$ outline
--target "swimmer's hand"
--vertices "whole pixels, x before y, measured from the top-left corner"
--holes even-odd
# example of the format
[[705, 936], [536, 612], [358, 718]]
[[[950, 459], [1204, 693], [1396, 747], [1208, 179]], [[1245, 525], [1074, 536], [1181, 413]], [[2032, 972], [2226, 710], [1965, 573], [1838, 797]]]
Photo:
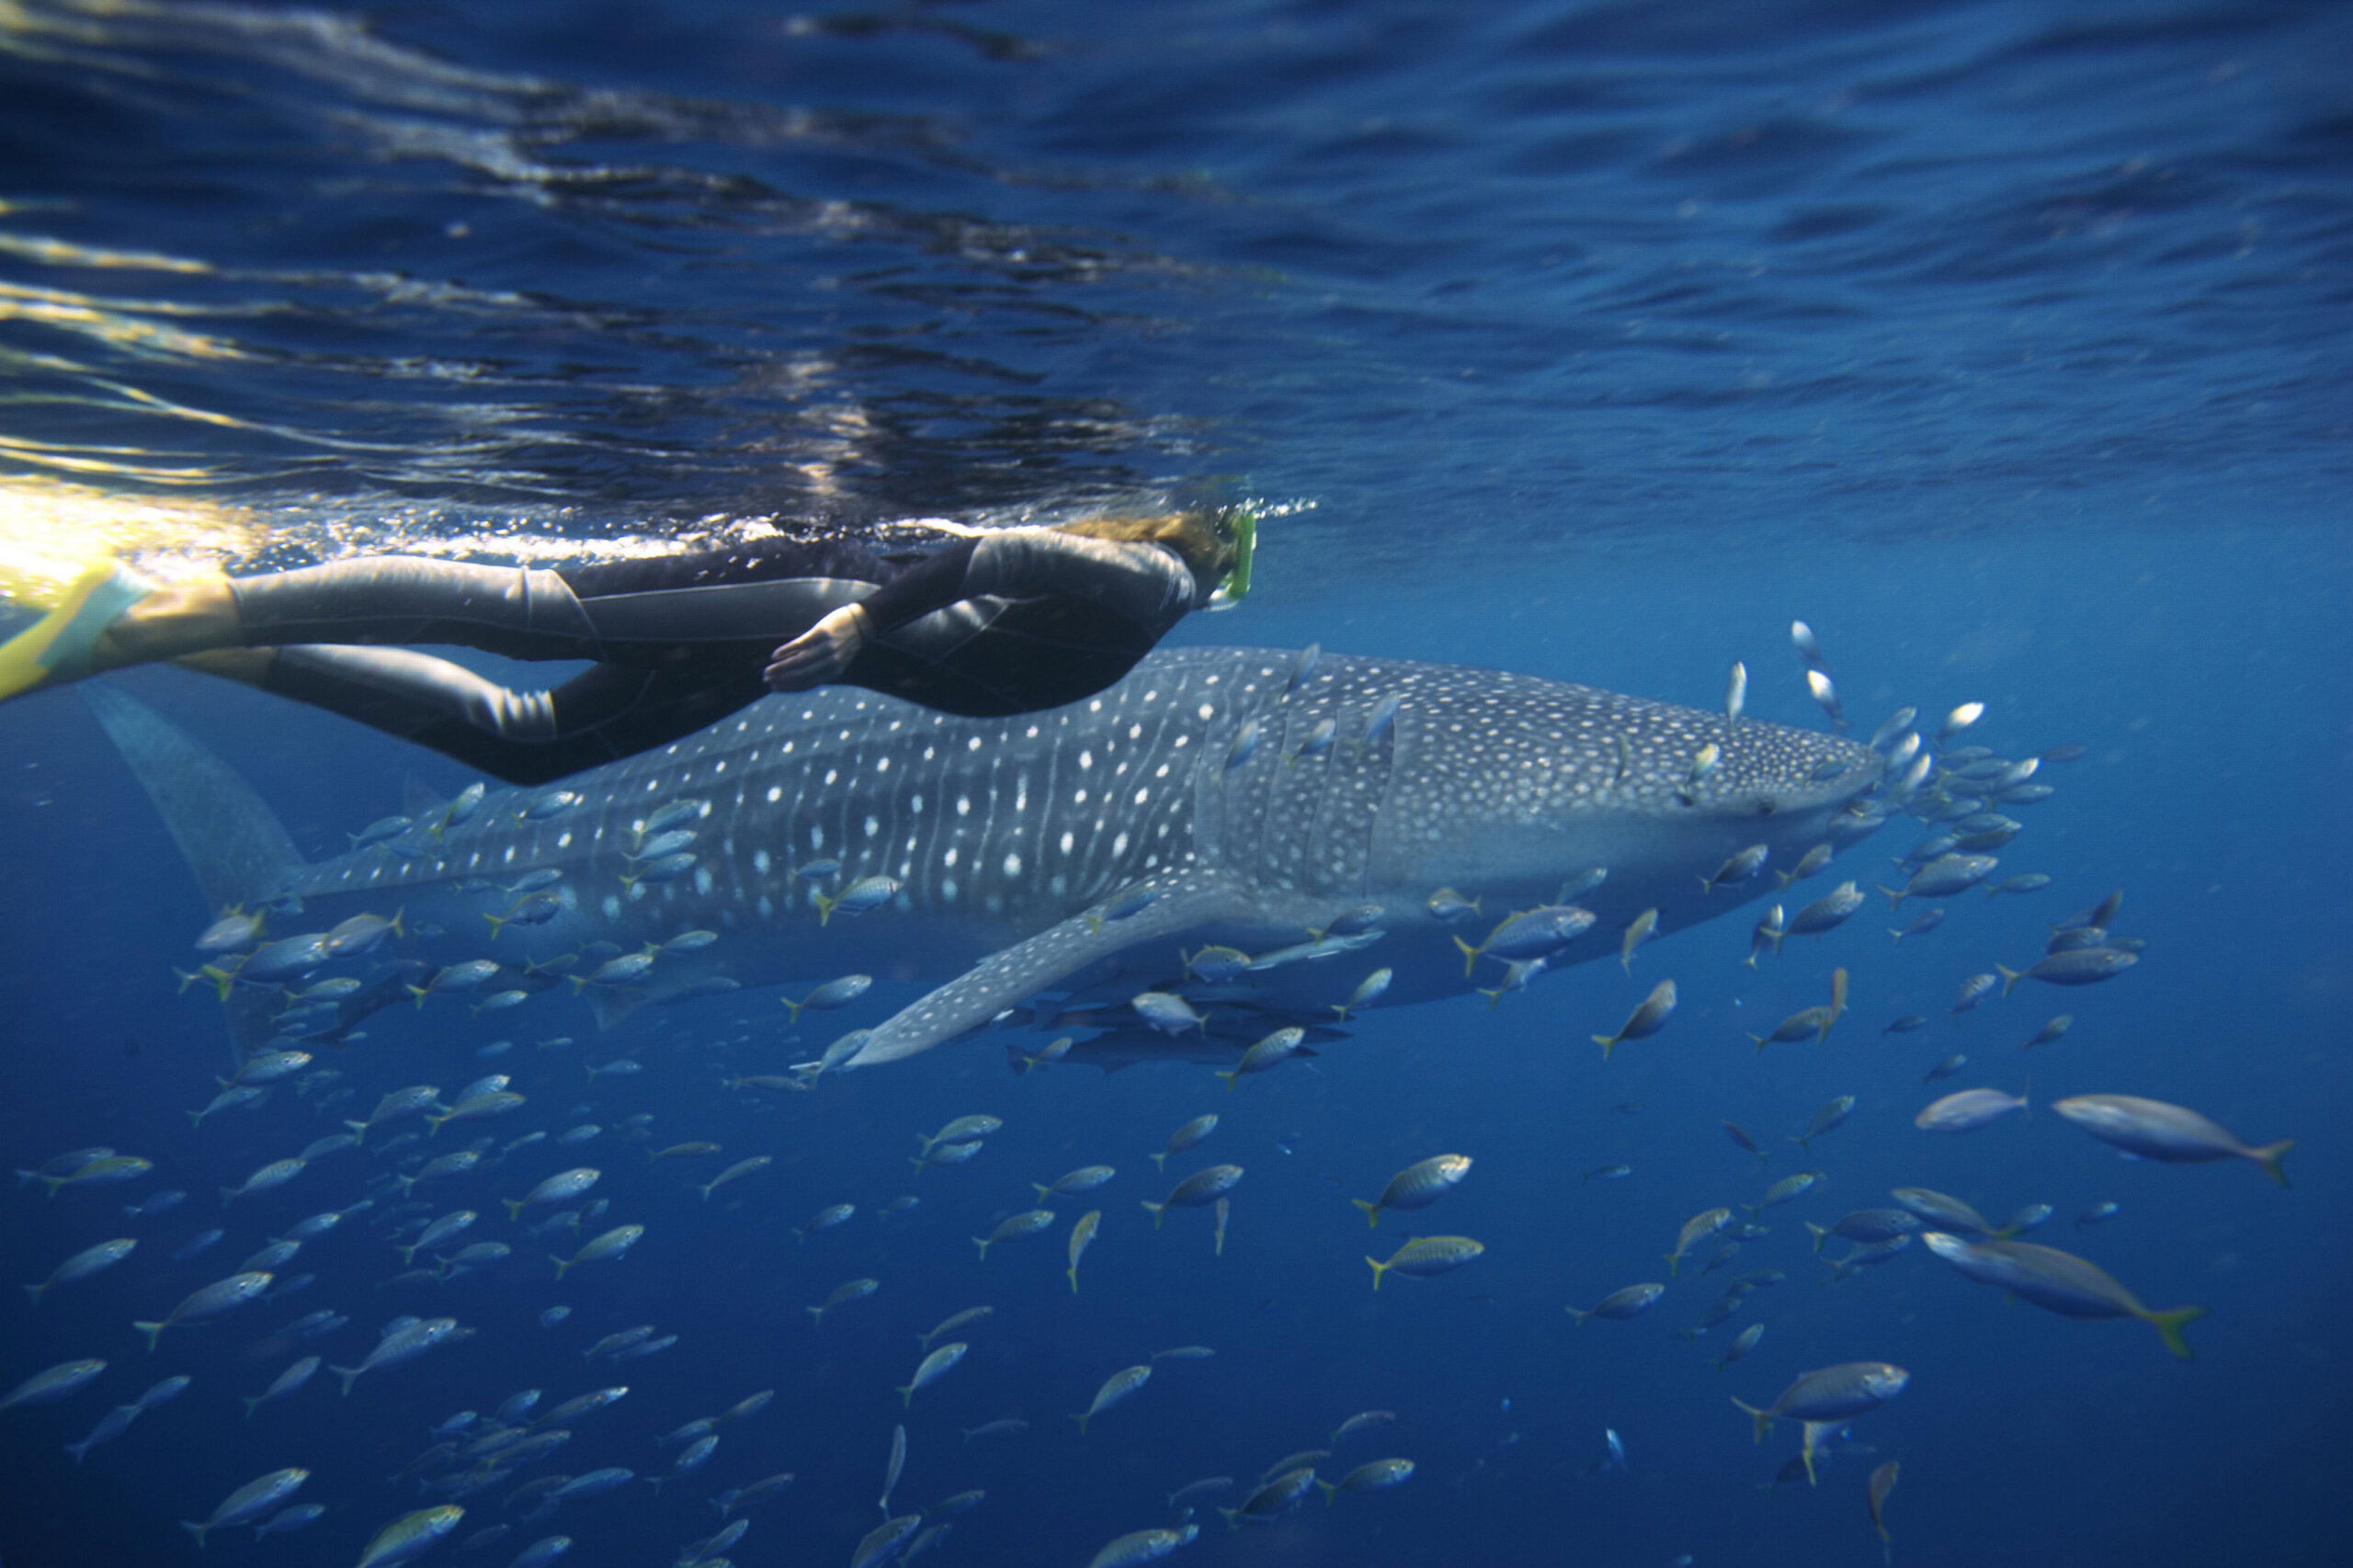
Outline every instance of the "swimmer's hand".
[[829, 612], [805, 633], [774, 651], [771, 664], [764, 673], [767, 685], [776, 692], [802, 691], [840, 678], [869, 640], [868, 619], [863, 605], [852, 604]]

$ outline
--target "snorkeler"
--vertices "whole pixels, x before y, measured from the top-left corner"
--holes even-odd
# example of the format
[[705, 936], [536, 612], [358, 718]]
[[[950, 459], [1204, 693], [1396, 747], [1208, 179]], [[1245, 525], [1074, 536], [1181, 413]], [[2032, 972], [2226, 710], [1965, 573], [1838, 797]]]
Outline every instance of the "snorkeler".
[[[91, 567], [43, 620], [0, 647], [0, 699], [129, 665], [170, 660], [350, 718], [517, 784], [540, 783], [675, 741], [774, 692], [846, 682], [961, 716], [993, 717], [1059, 706], [1100, 691], [1122, 676], [1188, 611], [1247, 593], [1255, 530], [1252, 515], [1241, 508], [1089, 518], [1051, 527], [961, 530], [938, 550], [883, 555], [854, 541], [766, 540], [723, 550], [548, 570], [464, 564], [404, 555], [358, 559], [271, 574], [160, 585], [111, 561]], [[524, 660], [592, 660], [593, 667], [550, 690], [515, 691], [456, 664], [392, 644], [448, 643]]]

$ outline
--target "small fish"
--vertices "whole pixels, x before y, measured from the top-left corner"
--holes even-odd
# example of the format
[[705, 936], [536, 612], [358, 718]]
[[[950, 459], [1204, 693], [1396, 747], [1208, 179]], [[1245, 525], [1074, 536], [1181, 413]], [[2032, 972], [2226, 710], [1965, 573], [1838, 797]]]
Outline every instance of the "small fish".
[[1124, 1369], [1113, 1374], [1099, 1386], [1087, 1410], [1071, 1416], [1078, 1424], [1081, 1438], [1086, 1436], [1088, 1422], [1096, 1415], [1132, 1395], [1149, 1381], [1153, 1369], [1151, 1364], [1141, 1364]]
[[1878, 1466], [1870, 1475], [1867, 1490], [1868, 1511], [1873, 1527], [1882, 1542], [1883, 1561], [1892, 1565], [1892, 1536], [1884, 1524], [1884, 1508], [1886, 1500], [1897, 1483], [1901, 1468], [1899, 1460], [1888, 1460]]
[[1918, 915], [1911, 923], [1901, 928], [1890, 928], [1890, 934], [1898, 944], [1908, 937], [1925, 935], [1938, 928], [1947, 916], [1943, 906], [1930, 906]]
[[2003, 995], [2007, 996], [2019, 980], [2030, 978], [2049, 983], [2078, 986], [2100, 983], [2115, 977], [2139, 961], [2137, 953], [2117, 947], [2093, 947], [2051, 953], [2023, 971], [2014, 971], [1999, 964], [1995, 966], [2003, 978]]
[[1245, 1175], [1243, 1167], [1232, 1165], [1221, 1165], [1206, 1168], [1181, 1180], [1161, 1202], [1145, 1200], [1142, 1203], [1154, 1217], [1155, 1230], [1160, 1229], [1166, 1209], [1208, 1207], [1230, 1192]]
[[1972, 700], [1957, 706], [1947, 714], [1939, 728], [1938, 741], [1940, 745], [1974, 725], [1986, 712], [1986, 704]]
[[1791, 643], [1801, 658], [1809, 669], [1824, 668], [1817, 639], [1809, 625], [1802, 620], [1793, 620], [1790, 626]]
[[584, 1263], [616, 1260], [621, 1257], [644, 1236], [645, 1227], [639, 1224], [627, 1224], [608, 1230], [593, 1239], [570, 1259], [550, 1258], [556, 1266], [558, 1281], [571, 1268]]
[[1759, 968], [1757, 959], [1769, 947], [1777, 955], [1786, 933], [1785, 915], [1782, 904], [1776, 903], [1767, 908], [1752, 931], [1748, 953], [1744, 961], [1752, 970]]
[[1670, 1018], [1677, 1005], [1678, 994], [1676, 983], [1672, 979], [1660, 982], [1612, 1035], [1592, 1035], [1593, 1040], [1602, 1048], [1606, 1062], [1617, 1044], [1627, 1040], [1644, 1039], [1658, 1033]]
[[1203, 1142], [1216, 1128], [1219, 1119], [1215, 1113], [1210, 1113], [1196, 1118], [1184, 1124], [1172, 1134], [1162, 1151], [1151, 1156], [1157, 1166], [1165, 1170], [1165, 1160], [1172, 1155], [1188, 1151]]
[[1792, 1139], [1810, 1153], [1810, 1140], [1834, 1131], [1844, 1124], [1852, 1114], [1858, 1103], [1857, 1096], [1844, 1095], [1833, 1098], [1816, 1110], [1805, 1131]]
[[[395, 1564], [404, 1564], [425, 1554], [435, 1543], [455, 1530], [466, 1510], [454, 1505], [443, 1505], [404, 1515], [381, 1528], [366, 1547], [357, 1568], [392, 1568]], [[583, 1477], [567, 1485], [575, 1488], [591, 1477]], [[620, 1471], [624, 1481], [630, 1472]]]
[[1485, 1250], [1483, 1244], [1470, 1238], [1458, 1236], [1435, 1236], [1410, 1240], [1385, 1261], [1368, 1256], [1365, 1261], [1373, 1268], [1373, 1288], [1377, 1291], [1383, 1275], [1392, 1270], [1411, 1278], [1428, 1278], [1452, 1270], [1478, 1257]]
[[1785, 1017], [1768, 1032], [1760, 1034], [1753, 1031], [1749, 1033], [1758, 1054], [1769, 1044], [1789, 1042], [1813, 1036], [1817, 1038], [1825, 1034], [1831, 1018], [1827, 1007], [1816, 1006], [1801, 1010]]
[[1920, 1217], [1904, 1209], [1868, 1209], [1853, 1211], [1827, 1228], [1809, 1221], [1806, 1228], [1813, 1234], [1813, 1250], [1819, 1254], [1828, 1237], [1835, 1236], [1861, 1244], [1870, 1244], [1917, 1233], [1922, 1227]]
[[1801, 1171], [1773, 1183], [1757, 1204], [1749, 1205], [1752, 1214], [1761, 1216], [1764, 1210], [1794, 1200], [1827, 1180], [1824, 1173], [1818, 1171]]
[[1029, 1422], [1017, 1417], [1006, 1417], [990, 1421], [973, 1428], [961, 1429], [963, 1438], [968, 1442], [976, 1437], [1017, 1435], [1029, 1429]]
[[1131, 1532], [1108, 1542], [1091, 1559], [1086, 1568], [1135, 1568], [1139, 1565], [1162, 1561], [1198, 1538], [1199, 1527], [1188, 1522], [1174, 1528], [1155, 1528]]
[[1101, 1214], [1099, 1210], [1090, 1210], [1076, 1221], [1070, 1235], [1067, 1247], [1068, 1258], [1067, 1275], [1074, 1294], [1078, 1292], [1077, 1271], [1079, 1262], [1095, 1239], [1100, 1223]]
[[2074, 1223], [2078, 1228], [2104, 1222], [2120, 1211], [2121, 1204], [2113, 1200], [2106, 1200], [2094, 1205], [2078, 1215]]
[[1967, 1278], [1995, 1286], [2018, 1298], [2059, 1314], [2082, 1319], [2108, 1319], [2129, 1316], [2151, 1324], [2176, 1358], [2189, 1360], [2193, 1356], [2181, 1332], [2183, 1325], [2207, 1314], [2206, 1309], [2193, 1305], [2157, 1312], [2145, 1307], [2116, 1279], [2088, 1261], [2047, 1246], [2006, 1240], [1971, 1241], [1938, 1231], [1923, 1236], [1925, 1245]]
[[1986, 884], [1985, 890], [1988, 899], [2006, 893], [2022, 894], [2038, 891], [2051, 884], [2053, 879], [2048, 874], [2037, 872], [2015, 874], [1998, 882]]
[[1430, 915], [1444, 924], [1452, 925], [1472, 917], [1480, 912], [1480, 900], [1468, 898], [1450, 887], [1442, 887], [1431, 894], [1425, 902], [1425, 907]]
[[1378, 1228], [1380, 1210], [1415, 1210], [1432, 1205], [1465, 1177], [1472, 1163], [1470, 1157], [1458, 1154], [1441, 1154], [1419, 1161], [1393, 1175], [1376, 1200], [1349, 1199], [1367, 1214], [1369, 1226]]
[[821, 892], [813, 892], [813, 897], [820, 915], [820, 926], [827, 925], [835, 911], [854, 917], [883, 905], [898, 894], [901, 884], [895, 880], [884, 875], [867, 875], [853, 881], [837, 895], [829, 896]]
[[266, 1272], [242, 1272], [210, 1284], [186, 1296], [163, 1321], [134, 1323], [133, 1326], [146, 1336], [151, 1352], [157, 1347], [161, 1333], [176, 1324], [214, 1316], [241, 1306], [261, 1295], [273, 1283], [274, 1276]]
[[2072, 1015], [2061, 1014], [2050, 1018], [2035, 1035], [2020, 1044], [2022, 1051], [2030, 1050], [2039, 1045], [2052, 1043], [2063, 1037], [2071, 1028], [2074, 1020]]
[[501, 1200], [509, 1211], [510, 1220], [518, 1219], [524, 1208], [564, 1201], [585, 1193], [601, 1178], [601, 1172], [594, 1168], [576, 1167], [545, 1178], [522, 1199]]
[[1665, 1294], [1665, 1285], [1655, 1283], [1642, 1283], [1622, 1288], [1607, 1295], [1592, 1309], [1583, 1311], [1571, 1307], [1565, 1309], [1578, 1327], [1589, 1318], [1597, 1317], [1611, 1321], [1628, 1321], [1643, 1313]]
[[837, 1227], [845, 1223], [854, 1216], [857, 1205], [850, 1203], [843, 1202], [827, 1206], [815, 1212], [803, 1225], [793, 1230], [797, 1239], [805, 1242], [808, 1235]]
[[1770, 851], [1768, 844], [1756, 844], [1742, 850], [1726, 859], [1712, 875], [1699, 878], [1703, 892], [1711, 892], [1720, 887], [1737, 885], [1753, 880], [1764, 867]]
[[253, 1523], [272, 1513], [305, 1483], [311, 1472], [303, 1469], [291, 1467], [265, 1474], [231, 1493], [202, 1523], [182, 1521], [181, 1528], [190, 1532], [200, 1548], [207, 1534], [215, 1529]]
[[1017, 1053], [1019, 1072], [1024, 1074], [1054, 1064], [1066, 1056], [1076, 1041], [1074, 1036], [1062, 1036], [1033, 1053]]
[[1302, 1468], [1283, 1473], [1259, 1486], [1233, 1509], [1219, 1508], [1231, 1528], [1239, 1528], [1244, 1523], [1260, 1523], [1280, 1518], [1295, 1509], [1317, 1480], [1312, 1468]]
[[1347, 1021], [1355, 1010], [1370, 1006], [1387, 991], [1393, 978], [1393, 970], [1385, 967], [1375, 970], [1364, 977], [1354, 989], [1345, 1003], [1331, 1005], [1342, 1020]]
[[1921, 1081], [1925, 1084], [1940, 1080], [1956, 1074], [1965, 1066], [1969, 1059], [1965, 1053], [1955, 1053], [1943, 1059], [1929, 1069]]
[[1720, 1372], [1735, 1361], [1745, 1358], [1761, 1339], [1766, 1330], [1766, 1324], [1760, 1322], [1748, 1324], [1727, 1347], [1725, 1355], [1712, 1363]]
[[1987, 1126], [2016, 1110], [2027, 1109], [2029, 1104], [2025, 1096], [2013, 1096], [1996, 1089], [1982, 1088], [1961, 1091], [1942, 1097], [1923, 1109], [1915, 1119], [1915, 1125], [1921, 1130], [1947, 1133], [1968, 1132]]
[[1769, 1162], [1769, 1155], [1756, 1144], [1749, 1134], [1736, 1124], [1726, 1119], [1720, 1123], [1728, 1136], [1737, 1146], [1759, 1158], [1760, 1162]]
[[1806, 670], [1805, 680], [1810, 694], [1836, 728], [1843, 729], [1847, 727], [1836, 685], [1825, 670], [1816, 667]]
[[1059, 1218], [1051, 1210], [1038, 1209], [1016, 1214], [1000, 1222], [987, 1238], [972, 1238], [980, 1251], [980, 1258], [984, 1261], [988, 1247], [993, 1244], [1026, 1239], [1051, 1227]]
[[1295, 766], [1301, 759], [1322, 758], [1331, 751], [1337, 731], [1336, 720], [1326, 716], [1315, 722], [1297, 751], [1285, 757], [1286, 767]]
[[85, 1248], [59, 1264], [43, 1281], [23, 1287], [35, 1304], [39, 1304], [48, 1291], [56, 1286], [85, 1278], [117, 1264], [129, 1256], [137, 1244], [136, 1238], [118, 1238]]
[[1336, 1444], [1347, 1437], [1373, 1428], [1392, 1423], [1397, 1419], [1395, 1412], [1382, 1409], [1373, 1409], [1360, 1412], [1348, 1417], [1335, 1429], [1330, 1440]]
[[1464, 976], [1469, 979], [1478, 958], [1485, 957], [1507, 963], [1552, 956], [1588, 931], [1597, 921], [1591, 912], [1568, 904], [1552, 904], [1514, 914], [1496, 925], [1476, 948], [1456, 937], [1454, 945], [1465, 954]]
[[1656, 936], [1660, 912], [1655, 907], [1643, 910], [1628, 925], [1621, 937], [1620, 950], [1621, 967], [1630, 974], [1632, 957], [1637, 948]]
[[1863, 905], [1865, 900], [1853, 881], [1841, 883], [1831, 892], [1801, 909], [1788, 923], [1787, 931], [1789, 935], [1819, 936], [1842, 924]]
[[1929, 861], [1914, 871], [1902, 889], [1879, 888], [1891, 899], [1892, 907], [1899, 909], [1905, 899], [1948, 897], [1980, 884], [1999, 864], [1995, 857], [1979, 854], [1948, 853]]
[[1677, 796], [1686, 804], [1695, 804], [1697, 787], [1714, 774], [1722, 760], [1722, 746], [1711, 741], [1700, 747], [1693, 756], [1688, 765], [1685, 780]]
[[1229, 773], [1247, 764], [1255, 754], [1259, 744], [1261, 733], [1260, 722], [1253, 718], [1242, 725], [1230, 746], [1223, 764], [1223, 771]]
[[1998, 983], [1997, 978], [1991, 974], [1978, 974], [1967, 978], [1961, 983], [1949, 1015], [1956, 1020], [1962, 1015], [1976, 1008], [1995, 988]]
[[1896, 1018], [1884, 1027], [1881, 1032], [1888, 1034], [1898, 1034], [1913, 1032], [1927, 1026], [1929, 1020], [1924, 1016], [1909, 1015]]
[[108, 1365], [105, 1360], [93, 1358], [70, 1361], [52, 1366], [24, 1380], [5, 1396], [0, 1396], [0, 1411], [19, 1406], [55, 1403], [67, 1399], [103, 1374]]
[[864, 994], [874, 983], [871, 975], [849, 974], [821, 984], [798, 1003], [788, 997], [779, 999], [790, 1011], [790, 1022], [797, 1024], [801, 1012], [809, 1010], [833, 1010], [847, 1006]]
[[2282, 1187], [2290, 1185], [2283, 1169], [2284, 1157], [2293, 1146], [2293, 1139], [2257, 1147], [2246, 1145], [2220, 1125], [2188, 1108], [2155, 1100], [2120, 1095], [2075, 1096], [2054, 1103], [2052, 1108], [2083, 1131], [2135, 1158], [2171, 1164], [2209, 1163], [2236, 1157], [2253, 1162]]
[[1702, 1211], [1686, 1221], [1679, 1233], [1674, 1251], [1665, 1257], [1670, 1266], [1671, 1278], [1678, 1271], [1680, 1259], [1701, 1242], [1716, 1234], [1732, 1222], [1733, 1213], [1729, 1208], [1718, 1207]]
[[720, 1187], [756, 1173], [773, 1163], [772, 1156], [755, 1155], [734, 1163], [700, 1187], [704, 1200], [708, 1201], [711, 1194]]
[[1973, 1238], [1993, 1236], [1996, 1229], [1965, 1201], [1952, 1196], [1920, 1187], [1893, 1188], [1891, 1195], [1905, 1210], [1938, 1228]]
[[1093, 1191], [1108, 1183], [1117, 1174], [1114, 1167], [1098, 1165], [1080, 1167], [1065, 1174], [1050, 1184], [1031, 1184], [1041, 1201], [1052, 1196], [1079, 1194]]
[[1212, 1074], [1225, 1081], [1229, 1093], [1234, 1088], [1240, 1076], [1264, 1073], [1299, 1054], [1312, 1054], [1304, 1051], [1305, 1030], [1296, 1027], [1287, 1027], [1273, 1031], [1252, 1045], [1232, 1069], [1221, 1070]]
[[1131, 998], [1131, 1006], [1151, 1028], [1163, 1033], [1180, 1034], [1190, 1028], [1206, 1035], [1207, 1017], [1181, 997], [1164, 992], [1143, 992]]
[[1390, 1489], [1404, 1483], [1415, 1471], [1414, 1460], [1401, 1458], [1371, 1460], [1352, 1470], [1337, 1484], [1317, 1481], [1315, 1484], [1324, 1491], [1327, 1506], [1340, 1494]]
[[1760, 1444], [1770, 1423], [1777, 1418], [1807, 1422], [1836, 1422], [1865, 1415], [1900, 1394], [1909, 1382], [1909, 1372], [1887, 1363], [1857, 1361], [1803, 1373], [1791, 1382], [1770, 1406], [1761, 1409], [1736, 1400], [1733, 1402], [1754, 1420], [1756, 1440]]
[[322, 1364], [322, 1358], [309, 1355], [287, 1367], [261, 1395], [243, 1398], [248, 1420], [261, 1404], [288, 1396], [299, 1391], [312, 1378]]
[[1827, 867], [1836, 853], [1836, 846], [1824, 841], [1810, 847], [1789, 870], [1776, 873], [1783, 890], [1797, 881], [1810, 879]]
[[1748, 682], [1747, 671], [1744, 663], [1735, 661], [1729, 670], [1723, 701], [1728, 733], [1735, 728], [1745, 709]]

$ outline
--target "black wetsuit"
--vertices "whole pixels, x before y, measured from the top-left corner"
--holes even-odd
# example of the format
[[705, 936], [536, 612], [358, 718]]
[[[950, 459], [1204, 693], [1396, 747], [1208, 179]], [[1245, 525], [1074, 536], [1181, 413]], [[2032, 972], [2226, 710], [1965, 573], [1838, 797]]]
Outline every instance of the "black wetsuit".
[[[277, 647], [263, 687], [426, 745], [511, 783], [542, 782], [679, 739], [767, 695], [764, 673], [775, 652], [837, 607], [864, 604], [869, 638], [841, 680], [952, 713], [994, 717], [1062, 705], [1098, 691], [1122, 676], [1206, 593], [1172, 549], [1023, 528], [958, 539], [937, 551], [881, 556], [853, 541], [759, 541], [738, 548], [546, 571], [466, 565], [410, 557], [376, 558], [232, 581], [244, 645]], [[443, 660], [386, 644], [449, 643], [527, 660], [592, 660], [595, 667], [547, 692], [517, 692]]]

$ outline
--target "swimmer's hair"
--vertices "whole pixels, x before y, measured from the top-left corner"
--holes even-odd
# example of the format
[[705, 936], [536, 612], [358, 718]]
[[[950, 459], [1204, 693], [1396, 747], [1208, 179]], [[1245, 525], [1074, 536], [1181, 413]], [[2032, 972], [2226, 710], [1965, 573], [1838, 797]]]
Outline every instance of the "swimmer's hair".
[[1206, 508], [1188, 508], [1163, 513], [1101, 516], [1055, 525], [1062, 531], [1116, 541], [1158, 543], [1176, 551], [1199, 580], [1212, 585], [1221, 581], [1235, 567], [1236, 543], [1221, 510]]

